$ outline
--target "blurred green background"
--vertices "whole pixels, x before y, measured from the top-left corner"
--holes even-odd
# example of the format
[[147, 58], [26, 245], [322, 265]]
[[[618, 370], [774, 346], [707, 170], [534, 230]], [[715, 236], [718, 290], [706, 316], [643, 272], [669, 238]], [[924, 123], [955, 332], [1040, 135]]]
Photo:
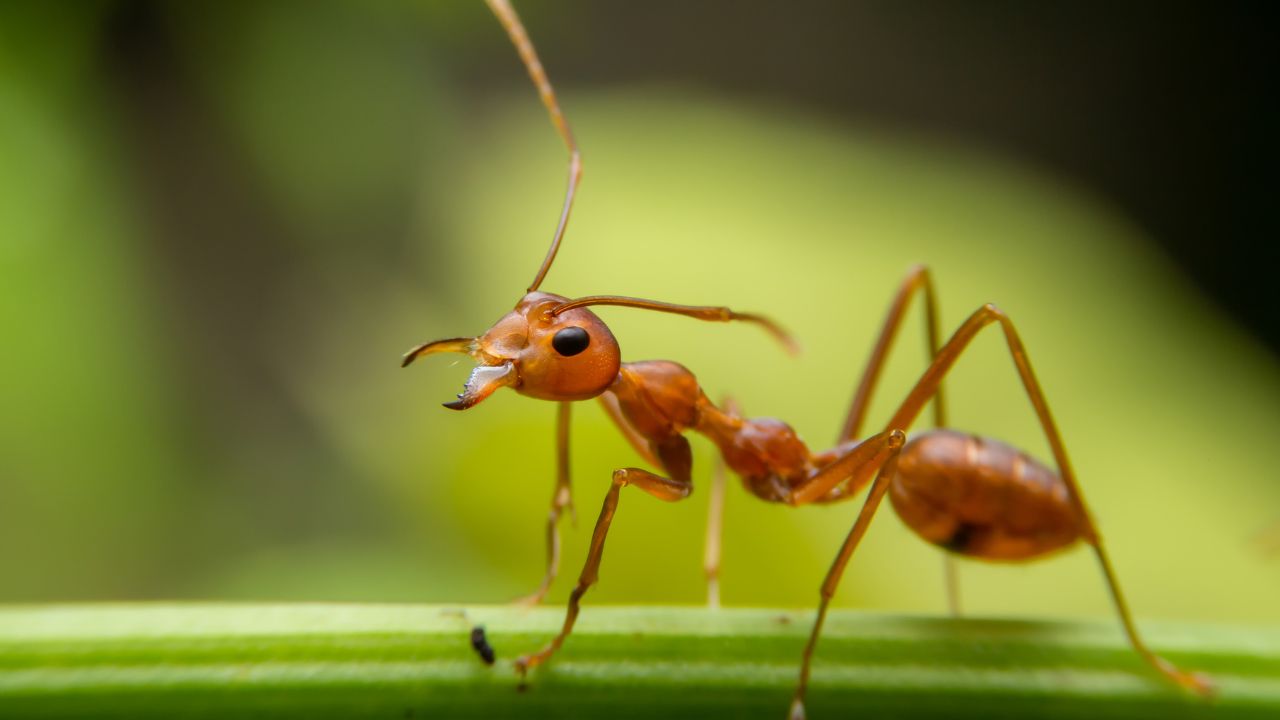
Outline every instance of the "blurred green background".
[[[501, 602], [532, 590], [541, 576], [543, 523], [553, 484], [553, 405], [502, 392], [467, 414], [444, 410], [470, 366], [439, 357], [399, 371], [399, 353], [422, 340], [480, 333], [518, 299], [543, 255], [562, 194], [565, 156], [510, 46], [481, 3], [169, 3], [7, 4], [0, 8], [0, 520], [0, 602], [161, 598]], [[982, 302], [997, 301], [1018, 323], [1138, 617], [1234, 621], [1280, 621], [1280, 566], [1257, 549], [1254, 536], [1280, 518], [1280, 379], [1273, 355], [1191, 285], [1139, 224], [1097, 190], [988, 144], [683, 81], [575, 82], [574, 36], [595, 36], [590, 18], [527, 2], [530, 33], [564, 40], [540, 45], [584, 152], [586, 176], [564, 248], [543, 289], [567, 295], [615, 293], [768, 312], [800, 337], [805, 355], [790, 359], [756, 329], [603, 308], [627, 359], [674, 358], [696, 371], [712, 398], [732, 392], [749, 413], [786, 418], [817, 449], [832, 441], [891, 293], [911, 263], [934, 267], [948, 331]], [[730, 485], [722, 585], [726, 604], [808, 607], [857, 505], [794, 510], [762, 504]], [[634, 492], [623, 499], [592, 603], [699, 603], [703, 597], [701, 560], [710, 446], [695, 440], [699, 492], [672, 506]], [[1080, 549], [1035, 566], [961, 565], [965, 607], [978, 614], [1107, 616], [1111, 608], [1092, 557]], [[917, 613], [943, 611], [940, 556], [884, 511], [852, 563], [837, 604]], [[1047, 453], [998, 334], [981, 338], [948, 380], [954, 424]], [[564, 571], [550, 598], [563, 602], [612, 469], [637, 461], [594, 403], [576, 409], [572, 458], [580, 525], [565, 532]], [[924, 365], [917, 326], [905, 330], [872, 415], [884, 419]], [[660, 35], [618, 45], [661, 53]]]

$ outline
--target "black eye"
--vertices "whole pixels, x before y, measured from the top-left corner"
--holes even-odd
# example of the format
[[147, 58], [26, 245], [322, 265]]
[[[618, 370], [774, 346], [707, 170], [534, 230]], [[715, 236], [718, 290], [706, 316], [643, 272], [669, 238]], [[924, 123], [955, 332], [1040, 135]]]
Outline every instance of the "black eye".
[[553, 347], [561, 356], [574, 356], [584, 351], [590, 343], [590, 337], [586, 330], [580, 327], [568, 327], [557, 332], [554, 336], [552, 342]]

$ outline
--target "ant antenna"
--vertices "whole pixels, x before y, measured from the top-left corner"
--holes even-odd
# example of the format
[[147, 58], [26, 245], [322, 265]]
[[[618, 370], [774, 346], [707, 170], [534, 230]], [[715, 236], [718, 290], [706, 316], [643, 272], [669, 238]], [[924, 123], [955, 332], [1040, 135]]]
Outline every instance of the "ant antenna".
[[563, 206], [551, 245], [527, 293], [538, 289], [556, 256], [565, 231], [582, 170], [580, 154], [572, 132], [560, 108], [554, 91], [525, 29], [509, 0], [486, 0], [487, 4], [505, 29], [527, 69], [528, 73], [549, 113], [551, 120], [570, 152], [568, 185]]
[[[565, 231], [582, 171], [581, 158], [575, 139], [536, 51], [518, 15], [508, 0], [486, 0], [487, 4], [505, 29], [522, 60], [554, 125], [570, 153], [568, 183], [563, 206], [551, 245], [536, 275], [526, 292], [533, 292], [539, 288], [556, 256]], [[759, 324], [784, 346], [788, 353], [795, 355], [799, 353], [799, 346], [789, 334], [774, 322], [760, 315], [735, 312], [726, 307], [708, 306], [689, 306], [618, 296], [589, 296], [558, 305], [551, 311], [555, 315], [572, 308], [590, 305], [609, 305], [633, 307], [682, 315], [708, 321], [725, 322], [739, 320]]]
[[706, 321], [728, 322], [733, 321], [743, 321], [758, 324], [768, 332], [793, 356], [799, 354], [799, 345], [791, 335], [778, 324], [764, 316], [751, 313], [740, 313], [723, 306], [698, 306], [682, 305], [625, 296], [587, 296], [559, 304], [550, 311], [553, 316], [574, 308], [595, 305], [606, 305], [632, 307], [680, 315]]

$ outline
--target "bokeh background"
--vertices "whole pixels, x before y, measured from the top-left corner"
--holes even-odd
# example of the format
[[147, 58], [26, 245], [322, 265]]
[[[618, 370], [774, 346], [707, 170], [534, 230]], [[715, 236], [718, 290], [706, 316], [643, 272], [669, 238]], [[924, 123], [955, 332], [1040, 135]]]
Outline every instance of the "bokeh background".
[[[4, 3], [0, 17], [0, 601], [207, 599], [502, 602], [533, 589], [542, 574], [542, 525], [553, 485], [553, 405], [502, 392], [467, 414], [444, 411], [469, 366], [439, 357], [400, 371], [399, 354], [421, 340], [480, 333], [518, 299], [544, 253], [563, 192], [565, 154], [500, 28], [480, 2]], [[1274, 175], [1264, 147], [1274, 114], [1262, 73], [1263, 31], [1234, 6], [895, 3], [603, 3], [579, 1], [520, 5], [584, 150], [586, 177], [564, 248], [543, 289], [569, 295], [616, 293], [769, 312], [799, 335], [806, 353], [790, 359], [757, 330], [605, 308], [627, 359], [675, 358], [695, 370], [712, 397], [733, 393], [750, 413], [786, 418], [817, 448], [832, 441], [891, 293], [911, 263], [934, 267], [948, 330], [984, 301], [998, 301], [1019, 325], [1138, 616], [1231, 622], [1280, 620], [1280, 566], [1258, 539], [1280, 521], [1280, 390], [1273, 311]], [[762, 504], [730, 485], [722, 590], [727, 604], [808, 607], [857, 505], [792, 510]], [[699, 493], [672, 506], [636, 493], [624, 497], [592, 603], [698, 603], [710, 446], [695, 441]], [[1034, 567], [961, 566], [965, 606], [977, 614], [1106, 616], [1111, 610], [1092, 557], [1079, 549]], [[925, 613], [943, 611], [940, 557], [885, 510], [852, 563], [839, 605]], [[981, 338], [949, 380], [955, 424], [1048, 454], [998, 334]], [[594, 403], [576, 409], [572, 454], [580, 524], [566, 528], [564, 574], [550, 597], [566, 597], [612, 468], [637, 462]], [[884, 419], [924, 365], [918, 327], [905, 330], [872, 416]]]

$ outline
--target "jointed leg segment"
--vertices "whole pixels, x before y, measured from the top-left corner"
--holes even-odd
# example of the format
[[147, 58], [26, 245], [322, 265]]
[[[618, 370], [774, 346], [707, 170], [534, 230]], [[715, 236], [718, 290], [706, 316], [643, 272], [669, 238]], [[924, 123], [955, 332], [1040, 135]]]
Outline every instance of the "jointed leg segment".
[[942, 552], [944, 587], [949, 613], [953, 617], [960, 617], [962, 613], [959, 590], [958, 563], [955, 556], [949, 552]]
[[632, 485], [661, 500], [674, 501], [687, 497], [693, 488], [689, 479], [670, 479], [636, 468], [625, 468], [614, 471], [611, 486], [606, 496], [595, 527], [585, 563], [577, 584], [570, 596], [565, 619], [561, 630], [550, 642], [537, 652], [522, 656], [516, 660], [516, 668], [523, 675], [530, 669], [542, 664], [558, 650], [572, 630], [579, 612], [581, 598], [596, 581], [607, 535], [618, 504], [621, 488]]
[[707, 604], [710, 609], [720, 608], [720, 590], [719, 577], [720, 569], [724, 498], [726, 482], [726, 468], [723, 459], [717, 457], [713, 462], [713, 470], [704, 547], [704, 572], [707, 584]]
[[830, 569], [820, 589], [820, 602], [816, 618], [802, 657], [801, 672], [790, 713], [791, 720], [801, 720], [805, 717], [803, 702], [809, 677], [812, 657], [829, 605], [849, 560], [865, 533], [876, 510], [888, 489], [897, 471], [897, 459], [906, 438], [901, 431], [895, 430], [890, 433], [889, 454], [880, 467], [865, 503]]
[[[836, 442], [843, 442], [856, 438], [861, 432], [876, 384], [914, 294], [918, 291], [924, 291], [927, 348], [931, 362], [939, 352], [939, 329], [937, 304], [930, 274], [927, 266], [917, 265], [911, 269], [895, 294], [889, 311], [858, 385], [848, 415]], [[935, 427], [946, 427], [946, 415], [942, 389], [940, 385], [933, 397]]]
[[519, 604], [529, 606], [536, 605], [542, 601], [558, 573], [561, 547], [558, 523], [564, 510], [568, 509], [573, 520], [576, 525], [576, 511], [573, 505], [570, 476], [569, 437], [571, 410], [571, 402], [559, 402], [557, 412], [556, 446], [557, 450], [557, 481], [546, 523], [546, 566], [544, 576], [538, 588], [532, 593], [515, 601]]
[[[865, 421], [873, 393], [898, 331], [916, 292], [923, 292], [928, 357], [931, 362], [937, 355], [940, 345], [939, 322], [936, 295], [930, 273], [926, 265], [917, 265], [911, 268], [897, 290], [856, 390], [847, 416], [837, 442], [850, 441], [858, 436]], [[943, 552], [943, 571], [945, 592], [948, 608], [953, 616], [960, 616], [959, 588], [956, 559], [949, 553]], [[935, 427], [947, 427], [943, 388], [940, 384], [932, 400]]]
[[[713, 462], [713, 469], [704, 548], [704, 571], [707, 583], [707, 603], [709, 608], [716, 609], [720, 608], [720, 589], [719, 580], [723, 526], [724, 499], [727, 473], [726, 465], [722, 457], [717, 456]], [[740, 408], [734, 398], [726, 397], [720, 406], [729, 415], [736, 416], [740, 415]]]

